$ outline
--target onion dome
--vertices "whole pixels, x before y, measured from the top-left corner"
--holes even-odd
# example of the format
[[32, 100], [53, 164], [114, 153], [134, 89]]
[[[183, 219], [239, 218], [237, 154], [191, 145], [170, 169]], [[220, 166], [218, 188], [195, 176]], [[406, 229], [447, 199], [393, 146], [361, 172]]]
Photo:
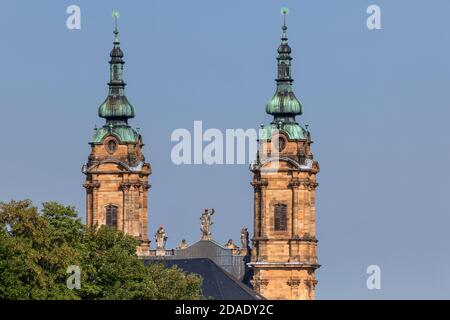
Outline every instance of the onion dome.
[[261, 139], [270, 139], [274, 130], [283, 130], [288, 134], [290, 139], [306, 139], [307, 132], [295, 121], [295, 116], [303, 114], [303, 107], [300, 102], [294, 94], [292, 85], [293, 81], [291, 73], [291, 65], [292, 59], [291, 54], [292, 50], [288, 43], [286, 17], [288, 9], [283, 7], [282, 12], [284, 16], [284, 23], [282, 30], [281, 44], [278, 48], [277, 66], [276, 91], [273, 97], [266, 105], [266, 113], [274, 116], [273, 122], [263, 128], [263, 133]]
[[109, 88], [109, 93], [105, 100], [100, 106], [98, 110], [99, 117], [107, 119], [104, 126], [95, 130], [94, 136], [92, 142], [95, 143], [101, 143], [106, 136], [111, 135], [115, 135], [122, 143], [136, 143], [140, 138], [140, 134], [128, 124], [128, 119], [135, 117], [135, 109], [128, 100], [124, 92], [126, 84], [123, 79], [124, 54], [120, 47], [119, 37], [119, 33], [116, 20], [120, 17], [118, 12], [113, 12], [113, 18], [115, 19], [114, 40], [114, 45], [110, 53], [110, 80], [108, 84]]
[[114, 32], [114, 46], [110, 54], [111, 58], [109, 62], [110, 66], [110, 82], [108, 83], [109, 89], [109, 93], [106, 99], [100, 106], [98, 112], [99, 116], [108, 120], [120, 120], [126, 123], [129, 118], [134, 118], [135, 114], [134, 108], [125, 95], [124, 91], [126, 84], [123, 79], [123, 71], [125, 63], [123, 59], [124, 55], [120, 47], [120, 44], [118, 36], [119, 32], [117, 26], [118, 13], [115, 13], [116, 25]]

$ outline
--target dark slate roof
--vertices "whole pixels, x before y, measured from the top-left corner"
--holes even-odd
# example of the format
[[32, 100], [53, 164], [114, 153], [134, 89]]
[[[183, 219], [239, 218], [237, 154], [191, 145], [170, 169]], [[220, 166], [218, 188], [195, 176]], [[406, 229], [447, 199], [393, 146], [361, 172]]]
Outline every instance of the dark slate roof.
[[213, 240], [201, 240], [184, 249], [175, 251], [174, 259], [181, 259], [204, 258], [210, 259], [215, 263], [237, 279], [242, 281], [247, 273], [250, 271], [246, 264], [250, 261], [250, 255], [245, 256], [237, 255], [233, 255], [231, 249], [228, 249]]
[[203, 278], [203, 282], [202, 286], [203, 294], [206, 298], [211, 298], [217, 300], [260, 300], [264, 298], [259, 295], [235, 278], [230, 274], [220, 267], [210, 259], [205, 258], [189, 259], [152, 259], [146, 258], [144, 263], [162, 263], [167, 267], [177, 266], [186, 272], [198, 274]]

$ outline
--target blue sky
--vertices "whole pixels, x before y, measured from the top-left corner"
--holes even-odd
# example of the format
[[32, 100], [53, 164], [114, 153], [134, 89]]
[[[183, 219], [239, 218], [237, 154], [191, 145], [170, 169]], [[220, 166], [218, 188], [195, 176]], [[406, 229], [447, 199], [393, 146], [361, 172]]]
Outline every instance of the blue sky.
[[[81, 166], [86, 162], [94, 126], [103, 124], [96, 110], [107, 94], [108, 55], [113, 43], [111, 10], [120, 10], [121, 46], [125, 53], [125, 76], [128, 98], [136, 108], [137, 117], [130, 122], [140, 128], [146, 144], [144, 153], [152, 166], [149, 218], [151, 237], [160, 224], [164, 224], [169, 237], [168, 246], [173, 247], [184, 237], [191, 244], [199, 239], [199, 216], [204, 208], [215, 208], [213, 235], [216, 240], [224, 243], [231, 237], [238, 243], [241, 226], [251, 226], [253, 213], [251, 175], [247, 165], [199, 166], [175, 166], [170, 159], [172, 130], [179, 128], [191, 129], [195, 120], [202, 120], [205, 128], [254, 128], [272, 119], [265, 113], [265, 105], [275, 90], [276, 53], [282, 21], [280, 6], [289, 5], [289, 36], [294, 58], [295, 92], [304, 105], [305, 114], [297, 119], [302, 123], [308, 122], [314, 138], [314, 153], [321, 166], [317, 196], [317, 223], [321, 268], [318, 274], [317, 298], [322, 299], [347, 298], [387, 299], [450, 298], [450, 216], [450, 169], [449, 89], [450, 85], [450, 2], [444, 0], [424, 1], [388, 0], [308, 1], [208, 1], [204, 0], [100, 1], [10, 1], [2, 1], [0, 32], [2, 65], [0, 79], [2, 98], [0, 136], [0, 201], [29, 198], [37, 204], [49, 200], [75, 205], [84, 219], [85, 196]], [[382, 289], [370, 291], [366, 288], [366, 267], [373, 264], [380, 265], [382, 272]], [[82, 30], [66, 29], [66, 7], [72, 4], [80, 5], [82, 14]], [[380, 5], [382, 12], [382, 31], [368, 31], [366, 8], [372, 4]]]

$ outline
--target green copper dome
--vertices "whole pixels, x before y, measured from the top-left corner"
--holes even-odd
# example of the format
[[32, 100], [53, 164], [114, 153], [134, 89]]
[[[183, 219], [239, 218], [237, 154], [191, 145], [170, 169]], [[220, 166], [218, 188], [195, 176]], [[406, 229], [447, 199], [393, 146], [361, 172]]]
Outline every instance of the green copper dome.
[[135, 116], [135, 112], [134, 108], [128, 100], [125, 94], [125, 83], [123, 79], [123, 68], [125, 63], [123, 59], [124, 55], [120, 47], [120, 43], [118, 37], [118, 32], [117, 27], [114, 31], [114, 46], [110, 54], [111, 58], [109, 62], [110, 66], [110, 73], [109, 92], [107, 97], [104, 102], [100, 106], [98, 112], [99, 116], [108, 120], [111, 119], [116, 120], [120, 119], [126, 121], [126, 120]]
[[106, 119], [113, 118], [134, 118], [135, 114], [134, 108], [128, 100], [125, 95], [119, 96], [120, 95], [112, 96], [110, 94], [100, 106], [98, 112], [99, 116]]
[[294, 116], [303, 114], [303, 108], [300, 102], [296, 97], [292, 90], [292, 86], [288, 85], [278, 84], [276, 92], [272, 99], [268, 103], [266, 107], [266, 113], [276, 116], [277, 115], [290, 115]]
[[95, 143], [101, 143], [105, 137], [109, 135], [113, 135], [117, 138], [124, 143], [137, 143], [139, 140], [140, 134], [135, 130], [129, 126], [106, 126], [95, 130], [94, 136], [92, 142]]
[[294, 94], [292, 86], [293, 81], [291, 74], [291, 64], [292, 60], [291, 53], [292, 51], [288, 43], [287, 30], [286, 21], [282, 29], [281, 43], [277, 50], [278, 54], [277, 61], [277, 76], [276, 81], [277, 85], [275, 94], [266, 106], [266, 112], [274, 117], [271, 124], [263, 126], [260, 139], [265, 140], [270, 140], [275, 131], [284, 131], [291, 140], [302, 140], [307, 139], [307, 131], [298, 124], [295, 117], [303, 114], [303, 106]]
[[263, 127], [261, 131], [260, 138], [262, 140], [270, 140], [274, 132], [280, 132], [284, 131], [288, 135], [289, 139], [294, 140], [307, 140], [307, 131], [297, 123], [293, 123], [282, 123], [278, 124], [272, 123]]
[[128, 100], [125, 94], [125, 83], [123, 79], [123, 69], [125, 63], [123, 59], [124, 54], [121, 49], [118, 35], [117, 22], [118, 15], [113, 15], [116, 21], [116, 27], [114, 30], [114, 46], [110, 53], [110, 82], [108, 83], [109, 89], [108, 95], [104, 101], [100, 106], [98, 110], [99, 117], [106, 119], [106, 123], [102, 128], [96, 129], [93, 138], [92, 143], [101, 143], [106, 136], [113, 135], [123, 143], [137, 143], [140, 138], [139, 133], [128, 124], [128, 119], [135, 117], [135, 109]]

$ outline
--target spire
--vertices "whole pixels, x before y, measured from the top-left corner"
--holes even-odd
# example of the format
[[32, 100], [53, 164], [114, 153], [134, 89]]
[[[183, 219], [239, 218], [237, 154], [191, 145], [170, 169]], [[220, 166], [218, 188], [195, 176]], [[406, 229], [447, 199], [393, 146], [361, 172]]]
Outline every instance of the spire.
[[110, 53], [110, 80], [108, 84], [109, 88], [109, 92], [106, 99], [99, 108], [99, 116], [106, 119], [108, 125], [113, 124], [111, 125], [127, 124], [127, 120], [134, 117], [135, 113], [134, 108], [129, 102], [125, 95], [125, 88], [126, 84], [123, 78], [123, 71], [125, 63], [123, 59], [124, 55], [120, 47], [118, 23], [118, 20], [120, 16], [119, 12], [115, 11], [112, 14], [115, 24], [114, 32], [114, 38], [113, 47]]
[[114, 35], [115, 33], [115, 40], [114, 44], [120, 44], [119, 40], [118, 39], [118, 33], [119, 35], [118, 26], [118, 20], [120, 17], [120, 13], [117, 11], [113, 11], [112, 16], [114, 20], [115, 24]]
[[292, 59], [291, 54], [292, 51], [288, 43], [287, 29], [288, 30], [286, 18], [289, 12], [288, 8], [282, 8], [281, 11], [284, 17], [284, 23], [282, 29], [281, 43], [278, 48], [277, 67], [277, 79], [276, 77], [277, 86], [276, 91], [274, 96], [267, 105], [266, 110], [268, 114], [274, 115], [274, 122], [278, 124], [287, 121], [295, 122], [295, 116], [302, 114], [303, 108], [293, 92], [292, 86], [293, 80], [291, 76], [291, 63]]
[[[123, 65], [125, 63], [122, 58], [124, 56], [122, 51], [120, 48], [119, 34], [118, 25], [118, 20], [120, 16], [120, 14], [118, 11], [114, 11], [112, 14], [115, 24], [115, 28], [113, 32], [114, 34], [114, 40], [113, 44], [114, 44], [113, 48], [110, 54], [111, 58], [110, 63], [111, 65], [115, 64], [119, 64]], [[111, 74], [111, 81], [113, 81], [113, 74]], [[122, 74], [120, 74], [121, 78]], [[119, 79], [122, 80], [123, 82], [123, 79]]]
[[300, 127], [295, 118], [295, 116], [303, 114], [303, 108], [300, 102], [294, 94], [292, 84], [294, 80], [292, 79], [291, 68], [292, 59], [291, 55], [292, 51], [288, 43], [288, 39], [287, 32], [288, 28], [287, 23], [287, 16], [289, 12], [288, 8], [285, 7], [281, 9], [284, 22], [282, 28], [281, 42], [278, 48], [277, 66], [276, 91], [274, 95], [267, 105], [266, 110], [267, 113], [274, 116], [272, 123], [266, 127], [267, 131], [265, 137], [270, 138], [272, 129], [285, 130], [292, 139], [304, 139], [304, 129]]
[[288, 43], [288, 39], [287, 32], [288, 29], [287, 24], [287, 15], [289, 11], [288, 8], [282, 8], [282, 13], [284, 17], [284, 23], [282, 29], [281, 43], [278, 49], [278, 73], [277, 82], [281, 82], [286, 81], [292, 83], [293, 81], [291, 77], [291, 64], [292, 58], [290, 55], [292, 51]]

